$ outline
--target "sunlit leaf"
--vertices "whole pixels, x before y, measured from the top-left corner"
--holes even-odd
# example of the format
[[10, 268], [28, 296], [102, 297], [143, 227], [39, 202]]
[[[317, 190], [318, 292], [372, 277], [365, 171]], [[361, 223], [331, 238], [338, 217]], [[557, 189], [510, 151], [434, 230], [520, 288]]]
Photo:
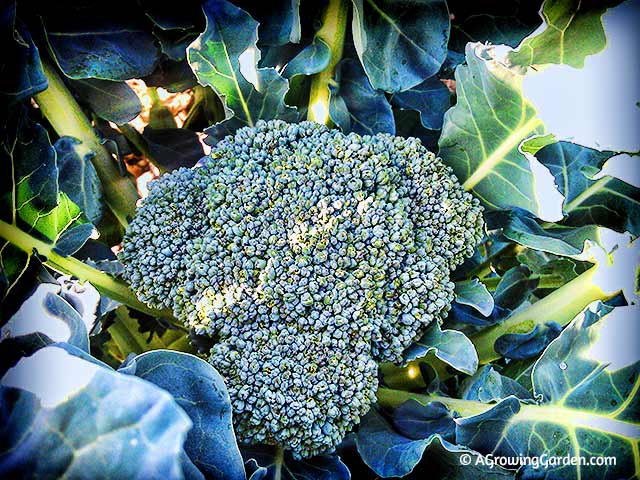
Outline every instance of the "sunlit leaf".
[[521, 87], [522, 76], [492, 58], [493, 49], [480, 44], [468, 44], [466, 51], [467, 65], [456, 68], [457, 104], [445, 114], [444, 124], [439, 144], [441, 157], [451, 167], [466, 189], [471, 190], [490, 209], [519, 207], [535, 213], [539, 210], [536, 194], [534, 177], [527, 158], [520, 149], [522, 142], [530, 137], [544, 134], [544, 127], [533, 106], [523, 97]]
[[[225, 0], [209, 0], [202, 6], [208, 22], [206, 29], [187, 49], [187, 58], [200, 84], [212, 87], [224, 101], [227, 111], [227, 119], [206, 130], [212, 143], [243, 126], [253, 126], [260, 119], [282, 118], [295, 112], [284, 104], [284, 97], [288, 89], [288, 82], [272, 68], [256, 68], [259, 53], [256, 47], [258, 23], [248, 14]], [[250, 79], [244, 75], [251, 75]]]
[[606, 39], [602, 21], [602, 16], [606, 10], [619, 4], [622, 0], [588, 1], [566, 0], [546, 0], [542, 6], [541, 15], [546, 25], [541, 32], [529, 38], [525, 39], [516, 51], [509, 54], [509, 61], [514, 65], [527, 66], [549, 64], [564, 64], [577, 68], [582, 68], [586, 57], [599, 52], [605, 48]]

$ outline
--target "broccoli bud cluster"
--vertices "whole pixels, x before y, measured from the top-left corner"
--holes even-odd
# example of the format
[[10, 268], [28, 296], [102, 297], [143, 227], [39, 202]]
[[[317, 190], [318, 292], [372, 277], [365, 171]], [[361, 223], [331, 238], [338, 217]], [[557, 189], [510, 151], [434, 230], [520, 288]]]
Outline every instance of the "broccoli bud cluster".
[[289, 124], [279, 120], [244, 128], [219, 143], [201, 168], [177, 170], [155, 182], [126, 233], [121, 258], [125, 266], [125, 276], [142, 300], [156, 307], [172, 307], [176, 316], [197, 332], [217, 339], [209, 360], [226, 379], [235, 414], [236, 431], [241, 442], [282, 445], [300, 459], [333, 450], [375, 400], [378, 361], [402, 362], [403, 351], [421, 336], [427, 326], [447, 314], [454, 296], [450, 273], [474, 248], [482, 236], [483, 224], [479, 202], [463, 190], [451, 170], [417, 141], [383, 134], [372, 136], [347, 135], [314, 123]]

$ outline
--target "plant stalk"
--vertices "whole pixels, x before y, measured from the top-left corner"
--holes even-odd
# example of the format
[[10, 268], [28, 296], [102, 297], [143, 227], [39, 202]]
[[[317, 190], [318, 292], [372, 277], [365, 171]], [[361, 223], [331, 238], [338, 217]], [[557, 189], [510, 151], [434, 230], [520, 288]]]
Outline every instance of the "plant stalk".
[[282, 476], [282, 466], [284, 462], [284, 448], [279, 445], [276, 446], [274, 463], [275, 467], [274, 474], [274, 480], [281, 480]]
[[501, 357], [494, 349], [494, 343], [501, 336], [507, 333], [525, 333], [530, 331], [537, 325], [543, 325], [549, 322], [556, 322], [562, 326], [566, 325], [591, 302], [598, 300], [604, 301], [612, 297], [616, 294], [606, 293], [592, 281], [599, 265], [596, 265], [524, 310], [513, 315], [501, 323], [469, 337], [477, 349], [480, 364], [486, 364]]
[[[556, 274], [544, 274], [540, 275], [532, 275], [528, 277], [531, 280], [538, 280], [537, 288], [543, 289], [548, 288], [558, 288], [567, 283], [562, 275]], [[486, 277], [479, 280], [484, 284], [488, 290], [495, 290], [502, 279], [502, 277]]]
[[465, 400], [435, 395], [418, 394], [401, 390], [397, 390], [384, 387], [380, 387], [376, 394], [378, 402], [381, 406], [394, 408], [411, 399], [415, 400], [424, 405], [433, 402], [439, 402], [463, 416], [471, 416], [483, 413], [495, 405], [482, 403], [477, 401]]
[[107, 203], [120, 223], [126, 228], [135, 211], [138, 194], [134, 183], [131, 178], [122, 176], [117, 165], [111, 155], [101, 142], [88, 119], [71, 93], [67, 88], [55, 68], [47, 62], [43, 60], [43, 67], [49, 83], [48, 88], [34, 97], [43, 114], [60, 136], [73, 136], [82, 142], [78, 149], [81, 156], [93, 152], [92, 161], [102, 185]]
[[75, 258], [62, 256], [54, 251], [54, 246], [31, 236], [20, 229], [15, 225], [0, 221], [0, 236], [18, 248], [31, 255], [34, 251], [46, 259], [44, 263], [49, 267], [60, 273], [74, 276], [83, 281], [88, 281], [101, 293], [136, 310], [158, 317], [172, 317], [171, 311], [157, 310], [149, 307], [139, 300], [126, 284], [115, 279], [106, 273], [96, 269]]
[[330, 0], [324, 13], [321, 27], [315, 35], [330, 47], [330, 58], [328, 66], [321, 72], [313, 76], [310, 90], [308, 114], [308, 120], [323, 124], [329, 124], [329, 105], [330, 95], [329, 84], [333, 79], [335, 68], [342, 56], [350, 2], [346, 0]]

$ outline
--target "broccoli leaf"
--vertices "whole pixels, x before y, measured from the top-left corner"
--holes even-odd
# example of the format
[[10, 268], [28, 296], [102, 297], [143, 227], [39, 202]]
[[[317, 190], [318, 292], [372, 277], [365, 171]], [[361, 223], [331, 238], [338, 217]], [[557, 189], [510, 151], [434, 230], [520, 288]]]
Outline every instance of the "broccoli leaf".
[[501, 307], [513, 310], [527, 300], [531, 292], [537, 288], [538, 284], [538, 280], [531, 277], [531, 271], [525, 266], [520, 265], [509, 269], [503, 276], [498, 285], [494, 294], [495, 303]]
[[606, 227], [621, 232], [628, 231], [635, 236], [640, 235], [640, 189], [633, 186], [617, 178], [605, 175], [597, 179], [593, 178], [601, 169], [606, 160], [613, 156], [614, 152], [596, 150], [567, 142], [561, 142], [545, 147], [536, 153], [536, 158], [551, 171], [561, 192], [565, 197], [564, 210], [567, 215], [562, 224], [572, 226], [595, 225]]
[[439, 141], [440, 155], [446, 163], [450, 165], [467, 190], [471, 190], [489, 209], [499, 209], [519, 207], [535, 213], [539, 211], [538, 199], [535, 192], [534, 177], [526, 157], [520, 147], [523, 141], [533, 136], [544, 134], [544, 127], [532, 104], [523, 97], [521, 87], [522, 75], [493, 59], [491, 48], [480, 44], [468, 44], [466, 50], [467, 66], [461, 66], [456, 69], [457, 104], [445, 114], [443, 130]]
[[45, 335], [54, 342], [65, 342], [89, 353], [89, 339], [87, 329], [82, 317], [72, 306], [59, 295], [61, 291], [60, 286], [43, 283], [38, 286], [33, 294], [24, 302], [16, 313], [2, 329], [2, 337], [15, 337], [37, 333]]
[[[252, 480], [273, 480], [277, 478], [284, 480], [304, 480], [308, 479], [319, 480], [349, 480], [351, 476], [349, 471], [338, 455], [318, 455], [309, 459], [295, 460], [287, 451], [281, 457], [272, 447], [252, 445], [241, 448], [243, 454], [251, 468], [247, 469], [248, 477]], [[280, 470], [280, 478], [275, 474]]]
[[562, 328], [557, 322], [550, 322], [543, 325], [535, 325], [531, 331], [523, 333], [511, 333], [505, 334], [496, 339], [494, 343], [494, 350], [503, 357], [513, 360], [521, 360], [533, 358], [540, 354], [549, 343], [558, 336]]
[[11, 105], [29, 97], [47, 88], [48, 82], [41, 65], [39, 52], [31, 37], [29, 30], [16, 16], [16, 1], [3, 3], [0, 13], [0, 23], [2, 27], [2, 37], [3, 52], [0, 69], [4, 73], [0, 78], [0, 94], [7, 99], [7, 103]]
[[154, 128], [147, 126], [144, 130], [141, 140], [146, 143], [150, 160], [165, 171], [170, 171], [182, 167], [191, 168], [202, 158], [204, 154], [202, 146], [196, 134], [191, 130], [180, 128]]
[[[632, 478], [640, 459], [638, 455], [638, 439], [640, 435], [640, 425], [637, 420], [637, 411], [640, 365], [635, 340], [638, 335], [638, 307], [618, 307], [613, 309], [600, 305], [595, 312], [588, 310], [577, 316], [565, 330], [549, 345], [533, 367], [532, 375], [534, 394], [541, 398], [541, 403], [532, 405], [521, 404], [514, 396], [510, 396], [480, 415], [457, 419], [457, 441], [482, 453], [510, 457], [526, 456], [571, 457], [612, 456], [616, 458], [616, 465], [551, 465], [540, 469], [549, 478]], [[533, 466], [525, 466], [520, 473], [526, 476]]]
[[43, 4], [42, 19], [47, 40], [61, 70], [69, 77], [74, 79], [91, 78], [120, 81], [145, 76], [152, 72], [159, 57], [159, 50], [146, 18], [141, 10], [136, 6], [122, 0], [109, 3], [109, 8], [102, 8], [98, 16], [92, 11], [97, 7], [90, 2], [85, 4], [81, 3]]
[[323, 70], [328, 66], [330, 59], [330, 50], [328, 45], [320, 38], [316, 36], [311, 43], [302, 50], [292, 59], [288, 62], [282, 74], [286, 78], [290, 79], [298, 75], [313, 75]]
[[475, 278], [469, 281], [461, 282], [456, 283], [455, 291], [456, 295], [456, 302], [463, 305], [468, 305], [473, 307], [485, 316], [489, 316], [494, 308], [494, 299], [483, 284], [477, 279]]
[[485, 365], [472, 377], [464, 380], [460, 393], [460, 398], [467, 400], [476, 400], [485, 403], [490, 403], [501, 400], [508, 396], [513, 395], [522, 400], [532, 400], [532, 397], [528, 390], [515, 380], [500, 374], [492, 365]]
[[354, 0], [352, 32], [356, 50], [373, 88], [394, 93], [412, 88], [437, 73], [446, 57], [450, 25], [448, 9], [445, 0], [430, 0], [417, 2], [409, 1], [369, 0]]
[[[56, 160], [56, 152], [49, 140], [48, 134], [42, 126], [27, 119], [25, 108], [18, 108], [13, 112], [1, 141], [2, 169], [1, 203], [2, 207], [0, 217], [7, 225], [0, 228], [0, 235], [5, 239], [9, 234], [8, 229], [14, 226], [49, 243], [59, 246], [57, 253], [69, 255], [81, 247], [91, 234], [93, 227], [87, 223], [80, 209], [59, 187], [59, 172]], [[0, 252], [0, 264], [6, 283], [6, 292], [10, 292], [22, 275], [26, 272], [32, 253], [21, 250], [5, 241]]]
[[410, 399], [392, 411], [392, 419], [394, 427], [403, 435], [412, 439], [423, 439], [428, 438], [433, 435], [439, 435], [448, 441], [452, 441], [455, 433], [455, 426], [454, 417], [451, 412], [444, 404], [437, 402], [433, 402], [426, 405], [422, 405], [414, 399]]
[[374, 89], [371, 85], [361, 66], [357, 61], [350, 59], [344, 59], [337, 67], [336, 79], [337, 85], [330, 85], [330, 99], [329, 112], [332, 120], [341, 128], [344, 133], [354, 132], [363, 135], [372, 135], [378, 133], [395, 133], [395, 125], [392, 110], [383, 92]]
[[87, 79], [77, 80], [72, 82], [75, 91], [84, 102], [88, 104], [97, 115], [105, 120], [113, 122], [119, 125], [129, 122], [139, 115], [141, 111], [141, 104], [139, 98], [135, 93], [126, 83], [106, 80], [94, 79]]
[[259, 22], [258, 37], [261, 45], [272, 46], [280, 46], [289, 43], [298, 43], [301, 37], [300, 0], [274, 0], [267, 2], [256, 2], [253, 0], [240, 0], [235, 4], [247, 11]]
[[167, 329], [161, 336], [153, 332], [149, 335], [141, 334], [139, 322], [129, 314], [127, 307], [121, 305], [115, 311], [116, 316], [115, 321], [107, 330], [111, 336], [111, 340], [106, 343], [106, 347], [110, 355], [123, 362], [130, 353], [138, 354], [157, 349], [165, 349], [192, 352], [186, 332], [178, 329]]
[[[202, 6], [208, 22], [206, 29], [187, 49], [187, 58], [200, 84], [212, 87], [224, 101], [227, 116], [225, 120], [207, 129], [211, 144], [242, 126], [252, 126], [260, 119], [286, 118], [296, 112], [284, 104], [284, 97], [288, 89], [288, 81], [280, 76], [274, 68], [257, 68], [259, 53], [256, 46], [258, 24], [250, 15], [225, 0], [209, 0]], [[241, 62], [240, 55], [244, 55]]]
[[[402, 477], [421, 467], [419, 463], [429, 465], [429, 475], [433, 475], [433, 470], [442, 470], [442, 477], [436, 478], [467, 478], [482, 479], [511, 478], [511, 474], [499, 467], [492, 468], [476, 461], [477, 453], [462, 445], [455, 445], [446, 441], [439, 434], [432, 434], [424, 438], [412, 439], [400, 433], [386, 420], [376, 406], [361, 420], [361, 425], [356, 435], [356, 442], [358, 450], [364, 461], [376, 474], [383, 478], [396, 477]], [[459, 458], [463, 455], [472, 461], [466, 466], [462, 466], [465, 462]], [[416, 478], [424, 478], [419, 476], [416, 470]]]
[[504, 236], [522, 245], [538, 250], [564, 256], [579, 255], [583, 250], [585, 240], [599, 241], [598, 229], [593, 224], [580, 227], [571, 227], [555, 224], [543, 227], [529, 212], [519, 209], [514, 209], [507, 213], [506, 219], [502, 222], [503, 227], [502, 232]]
[[90, 152], [81, 157], [76, 147], [82, 142], [72, 137], [60, 137], [54, 145], [57, 154], [60, 182], [60, 188], [82, 211], [89, 221], [96, 223], [100, 221], [104, 210], [102, 186], [90, 158], [95, 154]]
[[441, 129], [443, 124], [443, 115], [448, 110], [451, 105], [451, 94], [446, 86], [436, 77], [431, 77], [410, 89], [397, 93], [392, 96], [391, 101], [395, 106], [405, 109], [416, 110], [420, 113], [420, 119], [423, 126], [428, 129], [435, 130]]
[[403, 355], [405, 361], [409, 361], [423, 357], [431, 351], [434, 351], [436, 357], [460, 371], [471, 375], [475, 372], [478, 366], [478, 357], [475, 348], [471, 342], [462, 332], [454, 330], [442, 330], [439, 325], [435, 324], [430, 326], [420, 339], [407, 349], [405, 351]]
[[3, 427], [0, 433], [0, 474], [7, 478], [41, 477], [148, 478], [183, 479], [180, 461], [183, 441], [192, 423], [169, 394], [149, 383], [131, 376], [119, 374], [70, 345], [58, 344], [42, 348], [29, 357], [24, 358], [2, 378], [0, 389], [0, 416]]
[[136, 376], [154, 384], [172, 394], [176, 402], [189, 416], [193, 423], [192, 429], [188, 432], [184, 446], [185, 451], [195, 466], [210, 479], [244, 480], [245, 476], [242, 458], [238, 449], [231, 421], [231, 410], [230, 399], [222, 377], [211, 365], [193, 355], [165, 350], [155, 350], [133, 357], [118, 371]]
[[524, 40], [517, 50], [509, 54], [509, 61], [514, 65], [527, 66], [549, 64], [564, 64], [577, 68], [582, 68], [586, 57], [599, 52], [605, 48], [606, 40], [604, 29], [602, 23], [602, 16], [606, 10], [619, 4], [622, 0], [590, 1], [578, 1], [566, 0], [554, 1], [546, 0], [543, 5], [541, 14], [546, 26], [541, 32]]

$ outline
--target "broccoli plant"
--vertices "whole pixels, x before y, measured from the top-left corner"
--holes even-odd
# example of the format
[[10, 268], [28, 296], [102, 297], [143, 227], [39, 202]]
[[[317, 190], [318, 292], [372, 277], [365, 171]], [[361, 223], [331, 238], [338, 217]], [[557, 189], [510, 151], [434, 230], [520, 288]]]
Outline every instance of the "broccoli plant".
[[274, 479], [477, 478], [619, 479], [639, 477], [640, 453], [638, 326], [640, 201], [636, 166], [640, 145], [628, 126], [638, 123], [636, 88], [621, 59], [633, 56], [630, 39], [636, 38], [636, 2], [545, 2], [379, 1], [298, 1], [192, 0], [175, 6], [145, 1], [31, 3], [17, 0], [0, 7], [3, 28], [0, 241], [0, 478]]

